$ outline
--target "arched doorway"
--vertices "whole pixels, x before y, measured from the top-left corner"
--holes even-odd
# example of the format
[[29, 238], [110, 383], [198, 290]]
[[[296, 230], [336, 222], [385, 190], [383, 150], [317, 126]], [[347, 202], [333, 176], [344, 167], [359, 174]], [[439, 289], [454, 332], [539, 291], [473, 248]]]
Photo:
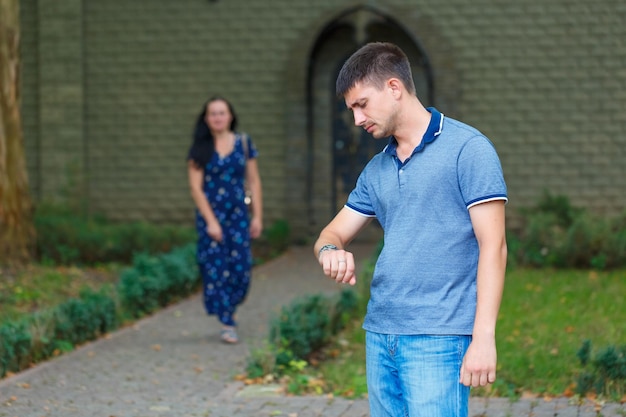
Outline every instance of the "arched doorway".
[[[412, 65], [413, 76], [419, 97], [424, 105], [434, 105], [434, 96], [431, 67], [425, 53], [417, 41], [397, 21], [372, 8], [360, 6], [343, 13], [327, 24], [318, 37], [310, 57], [307, 87], [309, 130], [309, 150], [312, 154], [308, 185], [313, 197], [310, 201], [312, 224], [323, 225], [345, 204], [348, 195], [354, 186], [359, 174], [369, 160], [386, 145], [386, 140], [376, 140], [362, 129], [355, 126], [352, 115], [346, 108], [343, 98], [335, 96], [335, 81], [341, 67], [350, 54], [366, 43], [374, 41], [394, 42], [405, 51]], [[375, 227], [370, 229], [363, 237], [367, 239], [378, 239], [381, 233]]]

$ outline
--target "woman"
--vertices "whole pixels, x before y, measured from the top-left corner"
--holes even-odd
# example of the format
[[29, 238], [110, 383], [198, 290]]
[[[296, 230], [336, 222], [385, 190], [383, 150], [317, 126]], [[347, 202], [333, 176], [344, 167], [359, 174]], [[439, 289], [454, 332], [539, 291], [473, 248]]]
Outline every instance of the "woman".
[[[197, 258], [203, 281], [204, 303], [207, 314], [216, 316], [222, 324], [221, 339], [227, 343], [238, 343], [238, 337], [236, 329], [235, 314], [237, 306], [245, 300], [250, 281], [252, 261], [250, 239], [259, 237], [262, 230], [262, 199], [261, 182], [256, 160], [257, 150], [247, 135], [236, 132], [237, 119], [231, 103], [220, 97], [213, 97], [207, 102], [197, 120], [192, 144], [188, 157], [188, 174], [192, 197], [196, 206], [196, 226], [198, 234]], [[245, 203], [245, 182], [252, 193], [252, 213], [248, 213], [248, 209]]]

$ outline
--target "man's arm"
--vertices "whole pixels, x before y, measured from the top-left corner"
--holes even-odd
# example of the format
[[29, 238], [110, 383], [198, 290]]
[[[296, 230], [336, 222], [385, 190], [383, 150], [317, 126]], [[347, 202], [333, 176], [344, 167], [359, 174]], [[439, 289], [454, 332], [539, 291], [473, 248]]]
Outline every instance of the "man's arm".
[[502, 297], [506, 267], [507, 251], [505, 232], [505, 218], [504, 201], [492, 201], [473, 206], [470, 210], [470, 216], [479, 247], [479, 254], [477, 278], [477, 306], [471, 343], [465, 356], [461, 370], [460, 381], [467, 386], [482, 386], [495, 382], [497, 358], [495, 337], [496, 323]]
[[347, 246], [358, 233], [362, 229], [371, 222], [372, 218], [364, 216], [344, 207], [326, 227], [322, 231], [314, 246], [314, 254], [322, 267], [325, 274], [330, 278], [341, 283], [349, 283], [354, 286], [356, 282], [355, 271], [355, 264], [353, 254], [344, 250]]

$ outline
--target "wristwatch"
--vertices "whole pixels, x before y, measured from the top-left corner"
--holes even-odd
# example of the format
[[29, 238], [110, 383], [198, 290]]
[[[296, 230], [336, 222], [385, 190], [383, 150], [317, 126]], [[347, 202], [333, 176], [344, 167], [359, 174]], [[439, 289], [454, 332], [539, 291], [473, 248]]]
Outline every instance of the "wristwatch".
[[322, 246], [318, 252], [318, 259], [324, 251], [333, 250], [338, 250], [338, 247], [332, 244], [327, 244], [323, 246]]

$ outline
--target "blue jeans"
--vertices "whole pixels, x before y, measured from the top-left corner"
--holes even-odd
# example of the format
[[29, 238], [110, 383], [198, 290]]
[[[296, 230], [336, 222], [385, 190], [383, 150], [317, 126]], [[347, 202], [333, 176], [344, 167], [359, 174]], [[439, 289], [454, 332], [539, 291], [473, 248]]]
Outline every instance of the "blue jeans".
[[366, 332], [366, 366], [368, 390], [371, 417], [468, 417], [469, 390], [459, 382], [462, 360], [471, 340], [471, 336], [390, 335]]

